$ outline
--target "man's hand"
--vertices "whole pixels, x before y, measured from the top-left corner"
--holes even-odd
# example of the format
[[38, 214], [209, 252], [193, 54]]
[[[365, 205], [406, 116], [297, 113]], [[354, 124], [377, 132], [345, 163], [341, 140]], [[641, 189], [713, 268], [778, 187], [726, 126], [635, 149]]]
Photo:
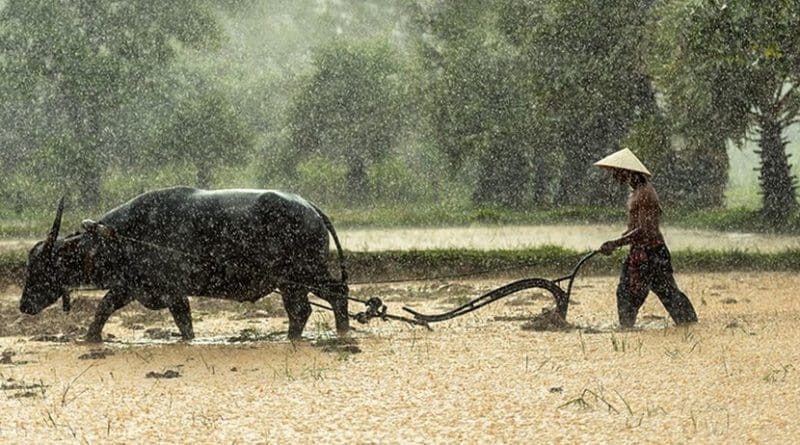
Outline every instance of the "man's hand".
[[611, 254], [617, 247], [612, 241], [608, 241], [603, 243], [599, 250], [600, 253], [607, 256]]

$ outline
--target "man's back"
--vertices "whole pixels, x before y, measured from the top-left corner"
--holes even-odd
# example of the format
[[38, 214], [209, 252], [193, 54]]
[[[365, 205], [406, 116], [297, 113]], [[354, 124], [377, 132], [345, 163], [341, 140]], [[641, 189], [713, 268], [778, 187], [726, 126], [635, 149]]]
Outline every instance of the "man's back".
[[629, 196], [627, 205], [628, 221], [628, 231], [639, 228], [639, 233], [632, 239], [632, 247], [652, 247], [665, 243], [659, 228], [660, 219], [662, 212], [658, 196], [653, 186], [648, 180], [633, 188]]

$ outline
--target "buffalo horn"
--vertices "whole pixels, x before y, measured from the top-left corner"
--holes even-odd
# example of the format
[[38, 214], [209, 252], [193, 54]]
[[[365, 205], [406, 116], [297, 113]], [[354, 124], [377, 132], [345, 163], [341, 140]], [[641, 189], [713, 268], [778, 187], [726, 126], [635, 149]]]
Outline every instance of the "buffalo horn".
[[56, 215], [53, 225], [50, 231], [47, 236], [43, 245], [43, 253], [47, 256], [51, 255], [57, 239], [59, 234], [63, 211], [64, 205], [64, 197], [62, 196], [58, 204]]
[[62, 196], [59, 201], [56, 216], [53, 225], [48, 235], [48, 242], [52, 242], [56, 240], [58, 236], [62, 219], [65, 198]]

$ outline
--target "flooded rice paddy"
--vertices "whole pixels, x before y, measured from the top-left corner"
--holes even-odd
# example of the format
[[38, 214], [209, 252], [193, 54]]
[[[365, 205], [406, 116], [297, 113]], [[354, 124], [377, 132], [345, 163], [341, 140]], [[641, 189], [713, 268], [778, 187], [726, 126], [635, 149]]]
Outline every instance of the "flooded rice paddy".
[[[624, 229], [624, 225], [600, 224], [581, 225], [474, 226], [452, 227], [366, 229], [348, 228], [337, 230], [345, 250], [358, 251], [451, 249], [501, 250], [522, 249], [553, 245], [581, 251], [597, 249], [603, 242], [619, 236]], [[789, 249], [800, 249], [800, 236], [714, 231], [678, 228], [666, 226], [663, 231], [669, 246], [672, 250], [734, 250], [769, 253]], [[0, 241], [0, 250], [28, 250], [37, 240], [27, 239], [22, 240], [6, 239]]]
[[[688, 327], [674, 327], [653, 294], [642, 309], [636, 331], [619, 331], [615, 324], [614, 277], [578, 278], [567, 319], [575, 328], [563, 331], [523, 330], [524, 323], [552, 304], [550, 297], [534, 289], [507, 298], [461, 318], [432, 325], [433, 331], [400, 323], [376, 321], [357, 327], [349, 342], [335, 342], [330, 315], [316, 308], [308, 325], [306, 341], [290, 343], [285, 340], [286, 320], [276, 295], [250, 305], [202, 299], [192, 299], [197, 340], [189, 344], [178, 341], [168, 311], [148, 311], [134, 303], [113, 316], [103, 333], [111, 340], [101, 345], [82, 344], [77, 340], [87, 327], [100, 294], [77, 294], [71, 314], [63, 314], [56, 306], [33, 318], [16, 312], [19, 289], [10, 288], [0, 298], [0, 443], [129, 443], [133, 442], [250, 443], [790, 443], [800, 436], [798, 401], [800, 372], [798, 276], [790, 273], [677, 274], [678, 282], [696, 304], [701, 323]], [[473, 281], [354, 285], [353, 294], [359, 297], [380, 296], [397, 315], [404, 304], [426, 312], [438, 312], [458, 305], [505, 281]]]
[[[522, 249], [553, 245], [581, 251], [595, 250], [605, 241], [619, 237], [624, 229], [623, 225], [611, 225], [594, 224], [590, 225], [486, 226], [453, 227], [441, 228], [394, 228], [382, 230], [371, 229], [351, 229], [339, 231], [343, 246], [352, 251], [419, 250], [450, 248], [456, 249], [467, 248], [481, 250], [498, 250]], [[662, 230], [671, 250], [735, 250], [767, 253], [800, 247], [800, 236], [756, 234], [752, 233], [725, 232], [667, 227]]]

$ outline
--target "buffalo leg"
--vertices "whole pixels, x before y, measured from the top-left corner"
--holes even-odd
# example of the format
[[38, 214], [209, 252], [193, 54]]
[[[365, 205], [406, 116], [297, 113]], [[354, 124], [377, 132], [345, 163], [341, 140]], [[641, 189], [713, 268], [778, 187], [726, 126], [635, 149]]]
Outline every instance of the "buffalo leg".
[[296, 340], [301, 338], [303, 330], [312, 311], [308, 298], [308, 291], [302, 287], [292, 286], [283, 286], [281, 292], [284, 306], [288, 316], [289, 324], [288, 336], [290, 340]]
[[102, 342], [102, 338], [101, 333], [104, 326], [108, 319], [114, 312], [128, 304], [131, 300], [130, 294], [126, 291], [115, 289], [111, 289], [102, 299], [96, 310], [94, 318], [88, 329], [86, 337], [86, 341], [91, 342]]
[[348, 303], [346, 297], [340, 295], [330, 301], [332, 307], [334, 311], [335, 322], [338, 335], [344, 335], [348, 333], [350, 328], [349, 324]]
[[320, 291], [317, 295], [321, 298], [329, 302], [334, 313], [337, 335], [343, 335], [347, 334], [350, 328], [349, 324], [348, 301], [348, 288], [346, 284], [336, 280], [331, 280], [319, 286]]
[[182, 340], [190, 340], [194, 338], [191, 311], [188, 298], [185, 295], [180, 298], [176, 298], [168, 304], [168, 308], [181, 334]]

